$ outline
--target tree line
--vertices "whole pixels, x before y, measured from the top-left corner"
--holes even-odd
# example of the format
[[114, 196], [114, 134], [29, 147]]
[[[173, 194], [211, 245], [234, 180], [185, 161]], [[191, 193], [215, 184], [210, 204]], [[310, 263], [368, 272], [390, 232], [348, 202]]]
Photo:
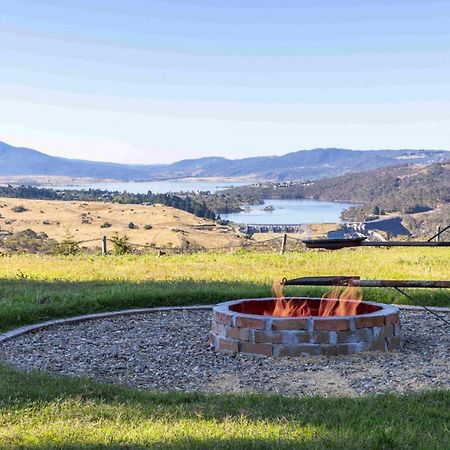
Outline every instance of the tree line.
[[0, 197], [32, 199], [49, 200], [78, 201], [99, 201], [123, 204], [161, 204], [191, 213], [198, 217], [215, 220], [216, 216], [215, 212], [207, 206], [205, 201], [195, 199], [188, 195], [162, 194], [155, 194], [150, 191], [144, 194], [138, 194], [126, 192], [110, 191], [97, 189], [67, 190], [57, 190], [24, 185], [18, 186], [7, 185], [9, 186], [0, 186]]

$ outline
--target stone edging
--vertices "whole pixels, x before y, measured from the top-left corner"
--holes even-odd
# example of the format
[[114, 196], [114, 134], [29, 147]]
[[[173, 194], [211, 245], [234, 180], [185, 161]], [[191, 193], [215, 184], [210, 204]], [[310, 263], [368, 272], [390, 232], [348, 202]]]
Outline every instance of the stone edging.
[[[421, 306], [411, 305], [398, 305], [394, 304], [394, 306], [398, 307], [400, 309], [410, 311], [425, 311], [425, 308], [419, 307]], [[437, 312], [450, 313], [450, 307], [433, 307], [427, 306], [428, 309], [432, 311]]]
[[67, 324], [74, 324], [86, 321], [121, 316], [151, 313], [178, 310], [212, 310], [214, 305], [193, 305], [195, 306], [165, 307], [143, 308], [121, 310], [110, 312], [89, 314], [71, 317], [63, 319], [56, 319], [24, 326], [11, 330], [0, 335], [0, 343], [4, 342], [24, 334], [53, 326]]
[[[187, 310], [211, 310], [216, 305], [195, 305], [193, 306], [156, 307], [152, 308], [142, 308], [122, 310], [110, 312], [98, 313], [83, 315], [62, 319], [56, 319], [24, 326], [11, 330], [0, 335], [0, 343], [31, 332], [57, 325], [70, 324], [78, 323], [91, 320], [127, 315], [142, 314], [160, 312], [176, 310], [180, 311]], [[424, 311], [424, 309], [418, 306], [410, 305], [393, 305], [402, 310], [415, 311]], [[450, 313], [450, 307], [427, 307], [432, 311], [437, 312]]]

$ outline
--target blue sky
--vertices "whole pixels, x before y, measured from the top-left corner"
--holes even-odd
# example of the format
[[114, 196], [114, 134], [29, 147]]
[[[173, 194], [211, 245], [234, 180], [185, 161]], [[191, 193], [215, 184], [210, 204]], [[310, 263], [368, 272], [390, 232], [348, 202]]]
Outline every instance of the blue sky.
[[204, 156], [220, 155], [231, 158], [277, 154], [317, 147], [340, 147], [360, 149], [411, 148], [450, 149], [450, 1], [258, 0], [214, 0], [116, 1], [15, 0], [0, 2], [0, 139], [15, 145], [32, 147], [59, 156], [123, 162], [157, 163]]

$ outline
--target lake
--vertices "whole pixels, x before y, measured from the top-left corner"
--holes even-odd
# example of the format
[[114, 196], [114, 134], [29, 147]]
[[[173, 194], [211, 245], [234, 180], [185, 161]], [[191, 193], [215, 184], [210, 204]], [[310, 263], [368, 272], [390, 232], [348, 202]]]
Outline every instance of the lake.
[[55, 186], [47, 186], [53, 189], [66, 189], [70, 190], [81, 189], [98, 189], [112, 191], [126, 191], [134, 194], [151, 192], [157, 194], [159, 193], [195, 191], [208, 191], [213, 192], [230, 187], [248, 184], [243, 182], [215, 181], [192, 181], [184, 179], [185, 180], [169, 180], [146, 182], [121, 182], [113, 183], [109, 182], [101, 183], [71, 185]]
[[[320, 223], [337, 223], [341, 222], [340, 216], [343, 210], [356, 205], [348, 203], [343, 203], [319, 201], [306, 199], [290, 200], [266, 199], [264, 205], [257, 205], [251, 206], [243, 212], [226, 214], [221, 214], [221, 218], [239, 223], [254, 224], [297, 224]], [[263, 209], [270, 205], [273, 207], [274, 211], [266, 211]]]
[[[256, 224], [281, 224], [336, 223], [341, 222], [340, 215], [344, 209], [354, 205], [347, 203], [327, 202], [312, 200], [275, 200], [268, 199], [264, 205], [257, 205], [251, 206], [243, 212], [226, 214], [221, 214], [221, 218], [239, 223]], [[154, 193], [161, 193], [187, 191], [207, 191], [214, 192], [229, 187], [249, 184], [244, 182], [212, 181], [168, 180], [163, 181], [103, 183], [61, 186], [50, 186], [55, 189], [99, 189], [113, 191], [126, 191], [132, 193], [146, 193], [150, 191]], [[274, 211], [265, 211], [264, 208], [271, 205]]]

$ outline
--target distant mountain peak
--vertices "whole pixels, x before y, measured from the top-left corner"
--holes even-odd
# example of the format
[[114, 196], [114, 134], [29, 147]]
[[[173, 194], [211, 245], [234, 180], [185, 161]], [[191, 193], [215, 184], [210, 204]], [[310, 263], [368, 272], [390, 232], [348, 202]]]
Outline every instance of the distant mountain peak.
[[218, 156], [188, 159], [165, 165], [158, 164], [150, 165], [124, 164], [78, 160], [51, 156], [39, 151], [27, 148], [15, 147], [0, 141], [0, 176], [58, 176], [85, 177], [101, 179], [136, 180], [148, 181], [162, 179], [189, 177], [245, 177], [257, 180], [268, 180], [277, 181], [315, 179], [328, 177], [346, 173], [410, 163], [419, 161], [424, 164], [450, 160], [450, 152], [443, 150], [353, 150], [338, 148], [317, 148], [297, 151], [278, 156], [274, 155], [237, 159], [233, 160]]

